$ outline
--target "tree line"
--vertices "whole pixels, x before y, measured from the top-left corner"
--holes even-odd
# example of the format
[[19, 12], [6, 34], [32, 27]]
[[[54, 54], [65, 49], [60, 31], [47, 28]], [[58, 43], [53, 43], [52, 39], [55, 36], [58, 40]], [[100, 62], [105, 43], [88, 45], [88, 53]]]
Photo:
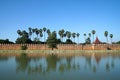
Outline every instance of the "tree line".
[[[55, 43], [64, 44], [80, 44], [80, 38], [81, 34], [79, 33], [72, 32], [70, 31], [66, 31], [63, 29], [62, 29], [57, 32], [55, 31], [50, 31], [52, 30], [48, 29], [45, 27], [39, 29], [37, 28], [33, 28], [29, 27], [27, 31], [25, 30], [17, 30], [18, 37], [15, 42], [16, 43], [24, 43], [22, 44], [26, 43], [41, 44], [46, 44], [51, 33], [52, 34], [54, 32], [54, 33], [56, 36], [56, 38]], [[94, 43], [94, 35], [97, 33], [95, 32], [97, 31], [93, 30], [89, 33], [88, 34], [88, 38], [86, 33], [83, 34], [84, 38], [84, 43], [82, 44], [89, 44]], [[106, 42], [104, 43], [108, 43], [108, 38], [109, 36], [112, 44], [112, 42], [113, 34], [108, 34], [108, 31], [104, 31], [104, 35], [106, 38]], [[1, 38], [0, 43], [14, 43], [8, 40], [10, 39], [2, 40], [4, 39], [2, 39]], [[93, 37], [91, 42], [91, 36]], [[120, 41], [116, 42], [116, 43], [120, 43], [118, 42]], [[76, 40], [78, 41], [76, 42], [75, 40]], [[78, 38], [76, 39], [74, 38]]]
[[[80, 33], [70, 32], [72, 31], [66, 31], [63, 29], [59, 30], [58, 32], [54, 31], [50, 31], [52, 30], [45, 28], [47, 27], [40, 28], [42, 29], [34, 28], [29, 27], [28, 30], [28, 32], [24, 30], [23, 31], [19, 30], [17, 30], [18, 38], [16, 39], [16, 43], [36, 43], [41, 44], [39, 43], [43, 44], [46, 43], [48, 38], [49, 38], [50, 34], [54, 32], [54, 33], [56, 36], [57, 40], [56, 42], [60, 44], [74, 44], [72, 43], [77, 44], [75, 43], [79, 44], [80, 43], [79, 41]], [[85, 42], [83, 43], [88, 44], [94, 43], [94, 36], [96, 33], [96, 32], [97, 31], [93, 30], [89, 33], [88, 34], [88, 38], [86, 33], [83, 34], [85, 41]], [[108, 43], [108, 36], [109, 36], [111, 40], [111, 44], [112, 42], [113, 34], [108, 34], [108, 31], [106, 31], [105, 30], [104, 35], [106, 38], [106, 43]], [[91, 41], [91, 35], [93, 35], [92, 37], [93, 37], [92, 43]], [[77, 42], [75, 42], [75, 38], [77, 38]], [[58, 38], [57, 35], [61, 36]], [[44, 39], [44, 41], [41, 40]], [[46, 38], [47, 35], [47, 40]]]

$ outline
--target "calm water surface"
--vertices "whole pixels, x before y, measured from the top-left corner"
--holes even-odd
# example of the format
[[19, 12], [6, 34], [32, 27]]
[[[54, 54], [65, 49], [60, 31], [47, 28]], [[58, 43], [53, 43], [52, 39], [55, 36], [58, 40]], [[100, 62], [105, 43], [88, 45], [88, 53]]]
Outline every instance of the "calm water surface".
[[120, 56], [107, 54], [107, 56], [100, 55], [82, 56], [72, 56], [66, 57], [68, 56], [60, 57], [56, 56], [56, 55], [44, 57], [30, 57], [23, 55], [22, 55], [19, 57], [14, 57], [16, 56], [10, 57], [0, 57], [0, 80], [120, 80]]

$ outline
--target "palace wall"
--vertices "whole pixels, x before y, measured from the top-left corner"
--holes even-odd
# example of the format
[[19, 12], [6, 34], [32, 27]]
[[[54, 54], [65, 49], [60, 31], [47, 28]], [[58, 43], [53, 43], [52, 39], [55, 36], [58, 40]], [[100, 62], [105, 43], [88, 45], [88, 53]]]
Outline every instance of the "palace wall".
[[[92, 49], [97, 50], [105, 50], [109, 49], [114, 50], [120, 50], [120, 44], [93, 44], [95, 45], [91, 44], [82, 45], [72, 44], [58, 44], [57, 47], [58, 50], [94, 50]], [[48, 46], [44, 44], [0, 44], [0, 50], [21, 50], [21, 46], [26, 45], [29, 51], [30, 50], [49, 50], [52, 48], [48, 48]]]

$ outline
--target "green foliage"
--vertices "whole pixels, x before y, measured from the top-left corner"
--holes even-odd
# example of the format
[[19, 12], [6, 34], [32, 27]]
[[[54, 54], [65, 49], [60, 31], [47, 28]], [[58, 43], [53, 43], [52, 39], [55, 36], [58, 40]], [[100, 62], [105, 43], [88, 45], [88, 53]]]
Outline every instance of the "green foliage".
[[73, 44], [72, 40], [68, 39], [66, 40], [66, 44]]
[[57, 48], [57, 36], [55, 31], [53, 31], [53, 32], [49, 34], [47, 41], [47, 43], [50, 49], [51, 47], [53, 51], [54, 48]]
[[87, 44], [91, 44], [91, 41], [89, 37], [85, 40], [86, 45]]
[[28, 33], [24, 30], [23, 32], [22, 30], [20, 37], [19, 36], [16, 40], [16, 43], [20, 44], [23, 43], [23, 44], [26, 43], [32, 43], [31, 39], [29, 39], [29, 37]]
[[24, 44], [22, 47], [21, 45], [21, 50], [26, 50], [27, 48], [26, 44], [25, 46]]
[[119, 42], [115, 42], [118, 44], [120, 44], [120, 41], [117, 41]]
[[14, 43], [8, 40], [10, 39], [2, 40], [4, 39], [0, 39], [0, 43], [4, 44], [7, 43]]

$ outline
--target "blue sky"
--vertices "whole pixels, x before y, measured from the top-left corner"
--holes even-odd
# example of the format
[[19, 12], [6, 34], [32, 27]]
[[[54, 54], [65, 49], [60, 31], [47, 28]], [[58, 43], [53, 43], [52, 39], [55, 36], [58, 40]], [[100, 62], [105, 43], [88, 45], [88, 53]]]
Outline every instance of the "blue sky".
[[86, 33], [86, 34], [90, 33], [92, 29], [96, 30], [96, 32], [95, 36], [98, 36], [100, 40], [105, 42], [106, 40], [106, 38], [104, 36], [104, 31], [106, 31], [107, 30], [109, 34], [111, 33], [114, 35], [113, 40], [114, 41], [119, 41], [120, 39], [120, 31], [119, 33], [120, 27], [120, 0], [0, 0], [0, 39], [5, 39], [7, 38], [12, 41], [15, 41], [18, 36], [16, 32], [18, 29], [22, 30], [26, 30], [29, 28], [27, 27], [38, 28], [42, 28], [44, 27], [48, 28], [53, 31], [54, 30], [59, 31], [57, 30], [64, 29], [73, 32], [80, 33], [80, 42], [84, 42], [84, 38], [83, 34]]

